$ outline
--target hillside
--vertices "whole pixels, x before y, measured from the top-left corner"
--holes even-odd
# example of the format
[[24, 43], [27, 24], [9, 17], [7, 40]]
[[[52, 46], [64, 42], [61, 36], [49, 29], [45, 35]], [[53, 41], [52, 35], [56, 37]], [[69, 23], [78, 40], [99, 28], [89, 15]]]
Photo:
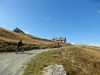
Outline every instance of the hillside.
[[54, 50], [41, 53], [31, 60], [27, 65], [28, 65], [26, 69], [25, 70], [23, 75], [44, 75], [42, 74], [43, 68], [44, 68], [52, 64], [58, 64], [63, 65], [68, 74], [69, 75], [100, 75], [100, 47], [86, 46], [69, 46], [69, 47], [57, 49], [54, 49]]
[[3, 50], [7, 51], [5, 50], [11, 51], [15, 49], [18, 41], [22, 39], [24, 44], [24, 48], [27, 49], [33, 49], [36, 48], [34, 49], [39, 48], [53, 47], [56, 45], [56, 44], [57, 43], [50, 40], [39, 38], [28, 34], [18, 33], [11, 31], [5, 29], [0, 27], [0, 51], [5, 51]]

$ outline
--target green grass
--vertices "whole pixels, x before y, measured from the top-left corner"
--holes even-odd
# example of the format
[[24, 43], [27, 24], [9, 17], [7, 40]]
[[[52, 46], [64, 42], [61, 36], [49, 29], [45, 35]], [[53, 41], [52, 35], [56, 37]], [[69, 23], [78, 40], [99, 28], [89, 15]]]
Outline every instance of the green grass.
[[[100, 62], [98, 62], [98, 59], [100, 58], [97, 57], [88, 52], [89, 51], [80, 47], [72, 46], [71, 46], [67, 48], [56, 49], [45, 52], [39, 54], [29, 62], [28, 61], [27, 66], [25, 70], [23, 75], [42, 75], [41, 71], [42, 71], [44, 67], [49, 66], [51, 64], [62, 64], [67, 72], [68, 72], [69, 75], [100, 75], [99, 68], [100, 70]], [[93, 56], [95, 57], [93, 58], [92, 58]], [[95, 63], [95, 67], [94, 65]]]
[[[69, 62], [65, 61], [63, 57], [63, 54], [62, 54], [64, 50], [65, 49], [54, 49], [54, 50], [41, 53], [35, 57], [35, 58], [31, 60], [32, 61], [27, 64], [29, 66], [25, 69], [25, 73], [22, 75], [42, 75], [41, 71], [42, 71], [43, 68], [52, 64], [63, 64], [63, 65], [66, 69], [66, 66], [70, 68], [68, 70], [72, 70], [70, 71], [69, 72], [70, 75], [74, 75], [75, 74], [75, 71], [70, 69], [72, 68], [70, 67]], [[73, 73], [74, 73], [74, 74], [73, 74]]]

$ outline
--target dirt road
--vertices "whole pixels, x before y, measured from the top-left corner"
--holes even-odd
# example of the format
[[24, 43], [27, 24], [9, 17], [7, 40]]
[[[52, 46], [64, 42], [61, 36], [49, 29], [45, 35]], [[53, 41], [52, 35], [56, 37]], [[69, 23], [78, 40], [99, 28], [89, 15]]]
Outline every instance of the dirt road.
[[32, 58], [36, 55], [44, 51], [47, 51], [51, 49], [41, 49], [39, 50], [25, 51], [22, 55], [20, 52], [17, 54], [13, 53], [15, 52], [9, 53], [0, 53], [0, 75], [22, 75], [23, 71], [24, 68], [26, 63]]

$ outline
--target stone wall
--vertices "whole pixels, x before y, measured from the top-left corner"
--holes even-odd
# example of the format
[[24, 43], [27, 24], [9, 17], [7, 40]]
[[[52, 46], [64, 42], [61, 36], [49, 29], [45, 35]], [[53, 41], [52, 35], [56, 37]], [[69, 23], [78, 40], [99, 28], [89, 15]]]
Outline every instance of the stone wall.
[[63, 42], [66, 43], [66, 37], [56, 37], [58, 38], [53, 38], [53, 41]]

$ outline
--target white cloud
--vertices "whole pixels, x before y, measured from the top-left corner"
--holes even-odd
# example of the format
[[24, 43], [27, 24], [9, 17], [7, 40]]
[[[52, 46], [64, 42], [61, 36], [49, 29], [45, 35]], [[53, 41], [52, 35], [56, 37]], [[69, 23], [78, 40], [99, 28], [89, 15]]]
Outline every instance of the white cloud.
[[30, 34], [31, 33], [25, 32], [26, 34]]
[[100, 6], [100, 2], [98, 2], [97, 5]]
[[100, 14], [100, 10], [96, 10], [98, 11], [96, 12]]
[[73, 45], [76, 43], [71, 43]]
[[48, 21], [52, 18], [48, 17], [43, 18], [44, 21]]
[[100, 44], [96, 43], [89, 43], [85, 45], [88, 45], [92, 46], [96, 46], [100, 47]]
[[31, 34], [29, 32], [22, 30], [24, 33], [29, 34]]

